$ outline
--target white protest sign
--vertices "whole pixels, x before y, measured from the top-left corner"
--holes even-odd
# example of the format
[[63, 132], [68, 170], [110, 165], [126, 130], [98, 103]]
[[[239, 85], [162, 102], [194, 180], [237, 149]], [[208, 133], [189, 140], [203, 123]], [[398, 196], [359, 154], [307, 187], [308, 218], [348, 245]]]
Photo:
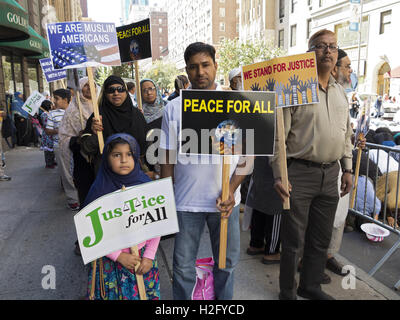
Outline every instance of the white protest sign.
[[99, 198], [80, 211], [74, 218], [79, 243], [84, 264], [86, 264], [113, 252], [134, 246], [151, 239], [179, 232], [173, 188], [171, 177], [133, 187], [117, 191]]
[[40, 107], [43, 101], [46, 100], [46, 97], [41, 94], [37, 91], [34, 91], [29, 97], [26, 101], [22, 108], [24, 110], [30, 114], [32, 116], [34, 116], [36, 114]]

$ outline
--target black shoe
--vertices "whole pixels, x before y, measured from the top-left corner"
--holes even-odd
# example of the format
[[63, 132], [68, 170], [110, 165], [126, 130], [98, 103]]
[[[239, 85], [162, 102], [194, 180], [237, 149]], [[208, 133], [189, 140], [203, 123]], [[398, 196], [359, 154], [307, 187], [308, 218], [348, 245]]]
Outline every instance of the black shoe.
[[342, 273], [343, 267], [334, 257], [328, 259], [326, 264], [326, 268], [336, 274], [342, 276], [344, 276], [348, 274], [348, 271], [344, 273]]
[[[330, 276], [325, 273], [324, 272], [322, 279], [321, 284], [327, 284], [331, 283], [331, 279]], [[301, 272], [302, 265], [300, 262], [297, 268], [297, 272]]]
[[354, 231], [354, 228], [352, 226], [346, 225], [344, 229], [344, 233], [349, 233]]
[[320, 289], [308, 289], [310, 290], [303, 289], [299, 287], [297, 291], [297, 294], [301, 297], [312, 300], [335, 300], [334, 298], [324, 292]]
[[325, 273], [324, 272], [322, 279], [321, 284], [327, 284], [331, 283], [331, 279], [330, 276]]
[[279, 295], [279, 300], [297, 300], [297, 296], [290, 296], [290, 297], [286, 295], [282, 294], [282, 292], [280, 292]]

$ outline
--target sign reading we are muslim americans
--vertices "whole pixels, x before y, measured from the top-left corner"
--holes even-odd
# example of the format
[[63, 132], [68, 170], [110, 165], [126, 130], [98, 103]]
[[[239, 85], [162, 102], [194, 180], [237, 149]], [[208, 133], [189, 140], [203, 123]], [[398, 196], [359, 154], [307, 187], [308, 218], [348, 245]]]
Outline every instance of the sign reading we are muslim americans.
[[108, 66], [120, 66], [121, 62], [117, 37], [115, 23], [81, 22], [66, 22], [64, 23], [57, 23], [47, 24], [47, 31], [50, 51], [54, 69], [69, 69], [89, 67]]
[[147, 19], [130, 25], [118, 27], [117, 30], [117, 35], [120, 49], [121, 61], [124, 63], [131, 62], [148, 58], [152, 57], [151, 44], [150, 19]]
[[150, 239], [179, 232], [173, 187], [171, 177], [143, 184], [108, 194], [94, 201], [74, 216], [74, 219], [84, 265], [106, 255], [119, 250], [132, 247]]
[[242, 67], [242, 75], [244, 90], [261, 91], [276, 91], [276, 102], [278, 107], [285, 107], [318, 103], [319, 102], [318, 87], [318, 79], [315, 52], [278, 58], [263, 62]]

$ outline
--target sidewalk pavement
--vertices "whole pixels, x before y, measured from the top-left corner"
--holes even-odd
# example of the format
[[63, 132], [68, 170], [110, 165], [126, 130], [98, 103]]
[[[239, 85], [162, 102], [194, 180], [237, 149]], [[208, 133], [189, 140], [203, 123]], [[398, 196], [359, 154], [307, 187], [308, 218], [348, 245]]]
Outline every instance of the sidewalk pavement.
[[[60, 187], [56, 171], [45, 170], [43, 152], [35, 148], [17, 148], [6, 152], [6, 174], [12, 176], [12, 182], [0, 182], [0, 212], [4, 222], [0, 227], [0, 253], [4, 258], [0, 271], [3, 289], [0, 299], [78, 299], [85, 294], [87, 274], [81, 259], [73, 255], [73, 243], [76, 238], [72, 212], [66, 209], [65, 200]], [[277, 300], [279, 292], [279, 265], [265, 265], [261, 263], [262, 256], [250, 256], [245, 253], [250, 239], [250, 231], [241, 231], [241, 257], [235, 272], [235, 300]], [[343, 278], [326, 270], [333, 282], [322, 286], [324, 290], [338, 300], [399, 300], [399, 296], [392, 290], [369, 276], [362, 270], [355, 266], [356, 282], [355, 288], [346, 290], [342, 286]], [[171, 270], [174, 238], [162, 240], [157, 256], [160, 269], [161, 293], [162, 300], [172, 300], [172, 288], [166, 262]], [[43, 275], [39, 272], [44, 264], [57, 266], [57, 291], [44, 290], [39, 286]], [[201, 242], [198, 257], [211, 257], [211, 249], [208, 231], [206, 226]], [[338, 255], [337, 259], [345, 265], [352, 265], [349, 261]], [[20, 254], [24, 254], [24, 260], [17, 264]], [[162, 257], [165, 252], [166, 260]]]

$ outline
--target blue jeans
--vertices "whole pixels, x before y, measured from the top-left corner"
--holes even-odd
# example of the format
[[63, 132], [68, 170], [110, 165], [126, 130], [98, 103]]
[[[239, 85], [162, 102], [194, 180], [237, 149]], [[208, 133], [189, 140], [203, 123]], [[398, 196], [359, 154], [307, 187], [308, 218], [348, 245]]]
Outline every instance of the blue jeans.
[[213, 255], [215, 263], [213, 272], [214, 278], [215, 295], [218, 300], [230, 300], [233, 298], [234, 278], [234, 270], [239, 260], [240, 254], [240, 248], [239, 205], [233, 209], [234, 210], [228, 221], [226, 264], [226, 269], [218, 269], [220, 234], [220, 227], [221, 213], [195, 212], [177, 212], [180, 232], [176, 235], [173, 260], [173, 296], [174, 300], [190, 300], [196, 280], [195, 261], [196, 261], [201, 237], [206, 223], [209, 229]]

